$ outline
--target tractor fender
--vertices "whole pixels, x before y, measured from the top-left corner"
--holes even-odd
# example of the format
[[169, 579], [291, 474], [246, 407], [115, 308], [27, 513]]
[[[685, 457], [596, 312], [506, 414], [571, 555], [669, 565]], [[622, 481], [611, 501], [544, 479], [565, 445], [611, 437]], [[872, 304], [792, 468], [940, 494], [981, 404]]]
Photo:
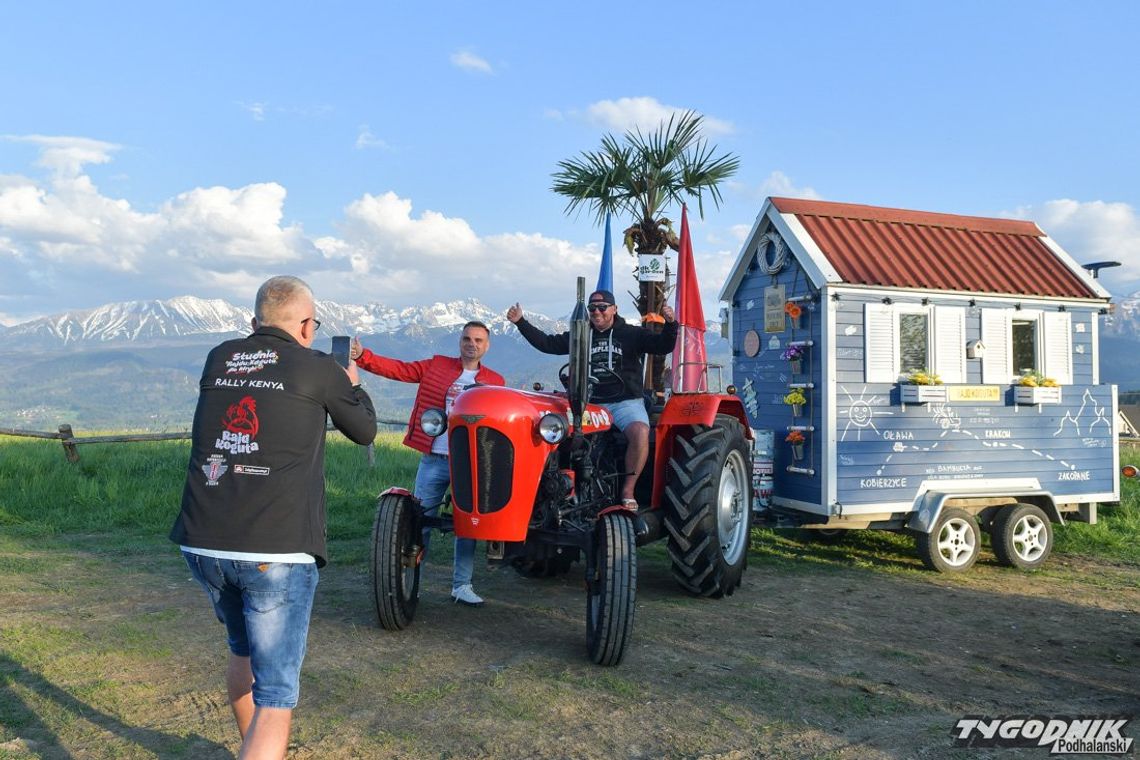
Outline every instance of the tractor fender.
[[[1013, 498], [1019, 503], [1033, 504], [1041, 508], [1053, 522], [1063, 525], [1064, 520], [1056, 505], [1054, 497], [1050, 492], [1039, 488], [976, 490], [928, 490], [916, 499], [916, 508], [907, 521], [905, 526], [910, 530], [921, 533], [930, 533], [948, 502], [959, 499]], [[963, 506], [969, 511], [974, 512], [967, 503]]]
[[669, 399], [657, 422], [655, 430], [655, 444], [653, 462], [654, 476], [651, 505], [654, 510], [661, 506], [664, 493], [665, 472], [673, 452], [674, 429], [691, 425], [713, 426], [719, 413], [734, 417], [740, 422], [746, 440], [753, 441], [753, 434], [742, 402], [738, 396], [723, 394], [673, 394]]

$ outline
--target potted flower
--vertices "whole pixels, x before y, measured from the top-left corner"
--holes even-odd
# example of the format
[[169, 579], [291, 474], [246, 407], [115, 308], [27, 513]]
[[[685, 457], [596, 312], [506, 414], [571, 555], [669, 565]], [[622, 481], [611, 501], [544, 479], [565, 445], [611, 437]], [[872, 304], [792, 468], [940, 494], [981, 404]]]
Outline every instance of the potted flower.
[[1015, 388], [1015, 403], [1024, 405], [1047, 404], [1059, 404], [1061, 400], [1061, 388], [1055, 379], [1045, 376], [1040, 372], [1027, 370], [1018, 378]]
[[793, 461], [802, 461], [804, 457], [804, 452], [805, 436], [800, 430], [790, 430], [786, 436], [785, 441], [791, 444]]
[[805, 347], [801, 345], [789, 345], [782, 353], [782, 358], [789, 362], [792, 374], [798, 374], [801, 372], [802, 360], [805, 353]]
[[914, 403], [947, 402], [947, 391], [938, 375], [926, 369], [915, 369], [908, 372], [902, 380], [900, 386], [900, 399], [902, 403]]
[[788, 300], [785, 305], [784, 310], [790, 321], [790, 325], [792, 329], [798, 329], [800, 325], [800, 318], [802, 314], [802, 308], [797, 304]]
[[784, 403], [792, 407], [793, 416], [799, 417], [801, 413], [802, 407], [806, 402], [806, 398], [802, 389], [798, 388], [792, 388], [783, 398]]

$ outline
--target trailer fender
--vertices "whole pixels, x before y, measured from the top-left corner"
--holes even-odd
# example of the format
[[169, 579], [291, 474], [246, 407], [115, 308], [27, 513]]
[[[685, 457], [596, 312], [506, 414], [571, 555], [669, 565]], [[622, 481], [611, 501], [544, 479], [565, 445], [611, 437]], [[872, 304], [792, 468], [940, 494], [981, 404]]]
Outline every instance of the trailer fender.
[[[1064, 525], [1064, 520], [1051, 493], [1043, 490], [1002, 491], [998, 492], [928, 490], [917, 500], [916, 509], [906, 523], [906, 527], [915, 532], [930, 533], [947, 503], [959, 499], [976, 499], [1009, 498], [1018, 503], [1034, 504], [1042, 509], [1052, 522]], [[981, 511], [972, 509], [967, 502], [964, 506], [970, 512]]]

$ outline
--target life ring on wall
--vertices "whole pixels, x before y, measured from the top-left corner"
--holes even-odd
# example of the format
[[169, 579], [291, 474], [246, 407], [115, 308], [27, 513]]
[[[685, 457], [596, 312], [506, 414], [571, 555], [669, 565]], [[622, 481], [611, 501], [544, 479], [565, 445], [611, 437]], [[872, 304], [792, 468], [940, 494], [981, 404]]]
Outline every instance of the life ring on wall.
[[776, 275], [784, 268], [787, 258], [787, 247], [781, 236], [776, 231], [769, 231], [759, 238], [757, 246], [757, 257], [760, 264], [769, 275]]

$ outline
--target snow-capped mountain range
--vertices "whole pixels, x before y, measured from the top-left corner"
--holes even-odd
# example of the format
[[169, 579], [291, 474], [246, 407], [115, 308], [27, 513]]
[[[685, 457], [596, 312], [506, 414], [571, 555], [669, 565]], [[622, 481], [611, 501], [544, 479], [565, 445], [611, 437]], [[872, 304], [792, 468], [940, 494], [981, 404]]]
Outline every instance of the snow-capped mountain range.
[[[220, 300], [182, 296], [168, 300], [133, 301], [108, 304], [93, 309], [73, 311], [37, 319], [0, 329], [0, 350], [35, 348], [44, 349], [122, 345], [149, 346], [163, 343], [212, 342], [233, 335], [243, 335], [249, 332], [252, 310]], [[456, 329], [470, 320], [484, 321], [496, 335], [505, 333], [509, 324], [504, 315], [473, 299], [396, 309], [377, 303], [361, 305], [317, 301], [317, 313], [322, 324], [321, 335], [345, 334], [354, 335], [397, 333], [413, 336], [441, 328]], [[553, 321], [543, 315], [532, 315], [536, 324], [552, 325]]]
[[[0, 387], [0, 426], [49, 431], [64, 422], [87, 429], [186, 429], [192, 416], [202, 364], [209, 349], [223, 340], [249, 334], [252, 310], [223, 301], [184, 296], [173, 299], [114, 303], [91, 309], [70, 311], [0, 329], [0, 360], [6, 372]], [[535, 352], [502, 313], [472, 299], [397, 309], [376, 303], [360, 305], [318, 300], [316, 312], [322, 324], [313, 348], [328, 351], [332, 335], [358, 335], [365, 347], [400, 360], [416, 360], [438, 353], [456, 355], [460, 326], [473, 319], [486, 323], [492, 332], [492, 346], [485, 361], [515, 387], [528, 387], [535, 382], [557, 383], [557, 369], [567, 358]], [[416, 386], [381, 379], [366, 372], [362, 380], [371, 393], [380, 417], [406, 418]], [[720, 338], [717, 324], [712, 322], [706, 340], [711, 361], [728, 364], [728, 342]], [[545, 331], [556, 332], [568, 328], [565, 320], [530, 312], [527, 319]]]

